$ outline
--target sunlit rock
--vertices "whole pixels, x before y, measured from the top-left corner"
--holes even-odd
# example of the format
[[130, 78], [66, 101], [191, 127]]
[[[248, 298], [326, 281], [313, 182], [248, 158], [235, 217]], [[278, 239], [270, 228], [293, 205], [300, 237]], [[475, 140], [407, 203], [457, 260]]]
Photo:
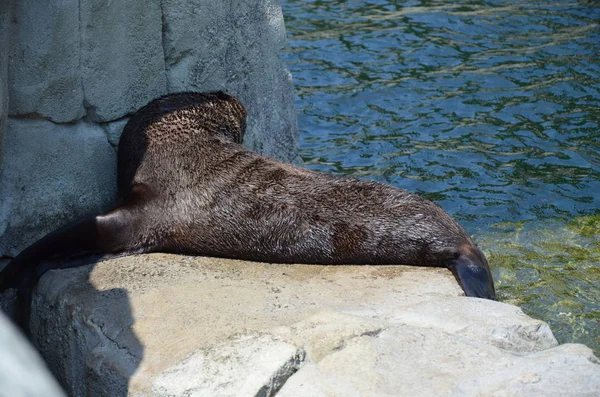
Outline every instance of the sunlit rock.
[[384, 395], [545, 395], [549, 391], [568, 396], [591, 395], [600, 388], [600, 364], [588, 348], [582, 345], [558, 345], [546, 324], [524, 315], [517, 307], [497, 302], [465, 297], [448, 270], [399, 266], [334, 266], [269, 264], [210, 258], [152, 254], [117, 259], [75, 269], [50, 272], [42, 278], [35, 297], [32, 324], [35, 342], [65, 389], [74, 396], [85, 395], [87, 389], [112, 395], [201, 396], [309, 395], [313, 396]]

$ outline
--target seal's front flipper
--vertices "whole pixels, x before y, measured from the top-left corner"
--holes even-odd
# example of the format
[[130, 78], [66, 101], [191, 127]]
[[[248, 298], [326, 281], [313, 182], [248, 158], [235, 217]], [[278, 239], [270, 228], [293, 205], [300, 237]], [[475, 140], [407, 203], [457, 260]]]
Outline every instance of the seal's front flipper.
[[451, 261], [448, 267], [451, 270], [466, 296], [495, 300], [495, 290], [493, 280], [489, 266], [483, 254], [478, 248], [470, 246], [463, 246], [459, 251], [459, 255]]

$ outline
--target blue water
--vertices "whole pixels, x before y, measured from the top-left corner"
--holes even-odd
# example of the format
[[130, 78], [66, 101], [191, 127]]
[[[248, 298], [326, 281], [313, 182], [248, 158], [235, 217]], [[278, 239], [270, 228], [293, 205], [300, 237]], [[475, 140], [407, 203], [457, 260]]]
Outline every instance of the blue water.
[[501, 300], [522, 305], [526, 312], [549, 322], [560, 342], [582, 341], [600, 352], [600, 138], [600, 3], [592, 1], [366, 1], [302, 1], [282, 0], [289, 45], [283, 56], [292, 73], [296, 89], [301, 143], [301, 155], [309, 168], [381, 181], [426, 195], [454, 216], [478, 241], [490, 259]]

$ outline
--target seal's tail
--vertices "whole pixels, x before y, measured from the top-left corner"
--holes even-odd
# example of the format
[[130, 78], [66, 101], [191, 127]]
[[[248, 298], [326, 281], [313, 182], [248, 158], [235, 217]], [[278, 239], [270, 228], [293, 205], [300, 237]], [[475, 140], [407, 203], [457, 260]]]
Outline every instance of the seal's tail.
[[119, 208], [105, 214], [86, 217], [63, 227], [51, 233], [27, 248], [11, 261], [0, 273], [0, 293], [10, 288], [17, 288], [17, 323], [27, 333], [32, 292], [40, 277], [48, 270], [78, 266], [83, 263], [70, 261], [72, 257], [90, 254], [100, 254], [93, 259], [102, 259], [131, 249], [128, 245], [130, 235], [135, 225], [128, 223], [127, 211]]
[[495, 290], [492, 275], [487, 260], [481, 251], [476, 247], [466, 244], [459, 248], [458, 252], [455, 258], [450, 261], [447, 267], [451, 270], [466, 296], [495, 300]]

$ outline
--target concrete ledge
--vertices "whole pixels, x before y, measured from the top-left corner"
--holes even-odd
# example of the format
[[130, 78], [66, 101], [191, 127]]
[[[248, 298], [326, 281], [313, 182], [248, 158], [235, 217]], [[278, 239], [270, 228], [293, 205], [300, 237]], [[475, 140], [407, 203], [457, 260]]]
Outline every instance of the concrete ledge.
[[464, 297], [449, 271], [399, 266], [329, 266], [265, 264], [211, 258], [153, 254], [117, 259], [86, 267], [50, 272], [42, 278], [35, 297], [33, 328], [35, 342], [69, 395], [143, 396], [287, 396], [470, 395], [595, 395], [600, 389], [600, 366], [590, 349], [580, 345], [558, 345], [547, 325], [523, 314], [519, 308], [507, 304]]

